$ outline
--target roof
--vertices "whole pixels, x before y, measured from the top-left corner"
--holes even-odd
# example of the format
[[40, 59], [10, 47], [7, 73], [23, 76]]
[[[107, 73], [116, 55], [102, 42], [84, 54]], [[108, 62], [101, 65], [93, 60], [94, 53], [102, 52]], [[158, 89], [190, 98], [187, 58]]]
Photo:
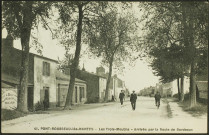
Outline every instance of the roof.
[[31, 54], [37, 57], [41, 58], [52, 61], [58, 63], [58, 61], [53, 59], [42, 56], [36, 54], [30, 53]]
[[199, 91], [208, 91], [208, 81], [197, 81], [196, 83]]
[[[20, 81], [18, 77], [16, 77], [6, 74], [2, 73], [1, 76], [1, 80], [3, 83], [7, 83], [7, 84], [15, 86], [13, 85], [19, 85], [19, 81]], [[28, 86], [33, 85], [32, 83], [28, 83]]]
[[[56, 79], [69, 81], [70, 79], [70, 75], [67, 75], [57, 70], [56, 71]], [[75, 78], [75, 82], [86, 83], [86, 81], [81, 80], [77, 78]]]
[[14, 86], [9, 85], [3, 82], [1, 82], [1, 88], [14, 88]]
[[91, 75], [93, 75], [98, 77], [105, 78], [106, 80], [107, 77], [100, 75], [95, 74], [97, 73], [91, 73], [87, 71], [78, 70], [81, 72], [87, 73]]
[[[40, 56], [40, 55], [29, 52], [29, 55], [37, 56], [38, 57], [52, 61], [56, 62], [57, 64], [58, 62], [58, 61], [53, 59], [42, 56]], [[10, 36], [6, 38], [1, 39], [3, 40], [1, 41], [6, 40], [13, 40]], [[22, 52], [21, 50], [13, 47], [11, 48], [14, 49], [14, 50]], [[6, 44], [3, 42], [2, 42], [2, 44]], [[2, 46], [3, 46], [4, 45], [2, 45]]]

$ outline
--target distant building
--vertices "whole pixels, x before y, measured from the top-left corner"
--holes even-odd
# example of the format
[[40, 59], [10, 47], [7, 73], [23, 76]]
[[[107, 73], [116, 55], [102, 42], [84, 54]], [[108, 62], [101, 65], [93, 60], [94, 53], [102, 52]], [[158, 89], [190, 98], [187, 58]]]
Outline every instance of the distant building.
[[[109, 87], [109, 95], [108, 99], [110, 100], [113, 95], [117, 101], [118, 99], [119, 101], [119, 92], [120, 94], [121, 90], [126, 91], [125, 82], [123, 81], [119, 78], [118, 78], [116, 74], [115, 75], [111, 77]], [[108, 78], [108, 73], [107, 74], [106, 72], [105, 77]]]
[[139, 95], [142, 96], [148, 96], [153, 97], [155, 93], [155, 87], [151, 86], [146, 88], [145, 88], [139, 91]]
[[96, 68], [96, 73], [97, 75], [104, 76], [105, 74], [105, 69], [101, 66]]
[[160, 92], [162, 97], [171, 97], [172, 95], [173, 87], [172, 86], [172, 82], [168, 83], [166, 83], [162, 84], [162, 88]]
[[197, 93], [197, 97], [201, 99], [208, 99], [208, 73], [207, 69], [203, 72], [205, 72], [205, 74], [199, 75], [196, 76], [196, 83]]
[[85, 81], [87, 85], [87, 102], [90, 103], [94, 103], [104, 101], [105, 92], [106, 86], [106, 78], [103, 76], [102, 76], [92, 73], [86, 72], [88, 71], [77, 70], [77, 72], [76, 77], [80, 79]]

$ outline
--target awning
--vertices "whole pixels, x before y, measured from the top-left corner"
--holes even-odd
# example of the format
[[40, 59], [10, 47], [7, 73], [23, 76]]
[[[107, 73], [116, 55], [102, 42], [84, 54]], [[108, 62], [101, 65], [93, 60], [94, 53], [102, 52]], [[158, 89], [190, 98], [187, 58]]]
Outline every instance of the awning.
[[9, 85], [3, 82], [1, 82], [1, 88], [14, 88], [14, 86]]

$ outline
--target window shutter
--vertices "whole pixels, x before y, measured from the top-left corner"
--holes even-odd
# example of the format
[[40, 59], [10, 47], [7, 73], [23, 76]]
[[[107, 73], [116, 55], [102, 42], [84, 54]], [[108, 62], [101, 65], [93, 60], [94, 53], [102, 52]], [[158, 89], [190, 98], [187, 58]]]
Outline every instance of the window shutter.
[[50, 63], [48, 63], [48, 76], [50, 76]]
[[45, 63], [44, 60], [42, 65], [43, 67], [42, 74], [45, 75], [44, 73], [45, 71]]

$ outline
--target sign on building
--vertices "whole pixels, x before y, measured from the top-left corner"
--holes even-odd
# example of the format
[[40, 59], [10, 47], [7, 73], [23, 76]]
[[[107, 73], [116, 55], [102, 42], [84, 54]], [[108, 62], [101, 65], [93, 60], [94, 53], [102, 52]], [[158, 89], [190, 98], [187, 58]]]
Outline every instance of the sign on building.
[[2, 88], [2, 109], [8, 109], [13, 110], [17, 108], [17, 89], [15, 88]]

